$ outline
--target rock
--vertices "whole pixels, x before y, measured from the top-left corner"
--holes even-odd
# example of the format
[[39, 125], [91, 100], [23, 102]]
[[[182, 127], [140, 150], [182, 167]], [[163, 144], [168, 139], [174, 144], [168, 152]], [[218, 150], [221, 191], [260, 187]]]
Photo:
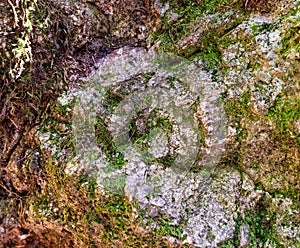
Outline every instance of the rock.
[[[178, 237], [168, 237], [174, 242], [188, 243], [195, 247], [218, 247], [222, 244], [237, 244], [241, 247], [259, 247], [278, 243], [292, 247], [299, 239], [299, 208], [294, 198], [286, 193], [289, 186], [297, 188], [297, 165], [286, 163], [298, 159], [297, 147], [290, 148], [290, 143], [285, 143], [284, 150], [278, 143], [281, 137], [275, 123], [270, 122], [273, 117], [268, 114], [285, 90], [290, 89], [296, 93], [299, 88], [299, 51], [290, 45], [299, 38], [290, 32], [298, 28], [299, 10], [288, 16], [282, 16], [293, 9], [296, 1], [280, 1], [279, 6], [273, 6], [274, 13], [255, 12], [254, 6], [249, 3], [246, 8], [252, 11], [248, 16], [242, 11], [230, 10], [211, 14], [203, 13], [187, 25], [188, 34], [174, 43], [175, 51], [190, 55], [196, 50], [202, 51], [207, 45], [205, 34], [212, 32], [219, 37], [217, 47], [221, 63], [211, 71], [199, 57], [185, 67], [176, 76], [184, 74], [182, 78], [172, 78], [176, 67], [187, 62], [177, 57], [161, 57], [153, 63], [153, 48], [149, 53], [140, 48], [123, 47], [98, 62], [98, 68], [87, 82], [87, 87], [77, 94], [82, 103], [75, 106], [74, 121], [76, 136], [77, 152], [83, 156], [82, 160], [68, 165], [84, 167], [95, 176], [100, 187], [105, 190], [104, 180], [108, 179], [112, 181], [108, 188], [114, 190], [114, 182], [128, 198], [140, 206], [136, 213], [145, 219], [150, 216], [156, 220], [147, 227], [154, 230], [160, 227], [160, 220], [167, 219], [170, 226], [182, 230]], [[145, 30], [150, 30], [146, 22], [148, 15], [132, 29], [130, 25], [129, 7], [123, 12], [117, 9], [113, 3], [87, 1], [88, 14], [95, 17], [102, 11], [112, 22], [104, 33], [110, 32], [115, 39], [128, 38], [142, 41]], [[124, 157], [121, 168], [109, 167], [112, 163], [102, 147], [94, 141], [94, 122], [96, 116], [107, 125], [105, 132], [110, 135], [112, 145], [107, 145], [114, 158]], [[170, 25], [181, 23], [183, 17], [171, 8], [171, 4], [155, 1], [160, 15], [166, 15]], [[45, 145], [56, 147], [49, 138], [49, 132], [39, 137]], [[223, 110], [233, 106], [227, 103], [238, 104], [226, 117]], [[69, 96], [58, 101], [64, 106], [70, 100]], [[293, 124], [299, 133], [299, 120], [293, 120]], [[71, 20], [76, 24], [79, 19], [75, 14]], [[161, 121], [160, 126], [154, 121], [155, 117]], [[291, 42], [283, 44], [289, 37]], [[141, 6], [135, 0], [134, 5]], [[282, 9], [286, 3], [287, 10]], [[180, 164], [174, 169], [174, 164]]]

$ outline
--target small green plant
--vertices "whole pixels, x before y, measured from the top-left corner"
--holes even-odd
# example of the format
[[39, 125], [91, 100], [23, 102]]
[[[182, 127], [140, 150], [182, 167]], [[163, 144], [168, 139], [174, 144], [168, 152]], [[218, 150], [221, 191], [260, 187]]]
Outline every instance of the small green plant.
[[106, 101], [104, 105], [108, 110], [109, 111], [113, 111], [114, 108], [118, 106], [121, 101], [123, 100], [123, 96], [122, 96], [119, 94], [117, 94], [111, 91], [109, 91], [107, 92], [105, 97]]
[[[238, 247], [238, 243], [240, 242], [235, 242], [236, 241], [229, 239], [231, 240], [227, 240], [219, 244], [219, 247], [222, 248], [233, 248]], [[235, 244], [237, 243], [237, 245]]]
[[195, 50], [191, 50], [187, 51], [190, 56], [191, 54], [190, 59], [192, 59], [196, 57], [201, 57], [204, 62], [205, 68], [208, 69], [212, 69], [221, 64], [222, 58], [221, 59], [221, 54], [218, 48], [218, 44], [219, 38], [217, 34], [212, 30], [203, 33], [202, 38], [202, 46], [197, 48], [197, 44], [194, 48], [191, 48]]
[[271, 218], [266, 210], [262, 210], [256, 213], [246, 212], [246, 217], [245, 215], [244, 223], [249, 225], [249, 234], [250, 244], [254, 245], [256, 243], [260, 241], [264, 244], [271, 243], [279, 245], [276, 240], [276, 237], [273, 229], [274, 227], [272, 223], [272, 218]]

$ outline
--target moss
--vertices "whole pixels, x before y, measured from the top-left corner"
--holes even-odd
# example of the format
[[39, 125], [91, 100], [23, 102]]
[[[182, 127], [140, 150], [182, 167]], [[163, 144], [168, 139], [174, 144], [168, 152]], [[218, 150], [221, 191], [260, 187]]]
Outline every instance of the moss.
[[112, 112], [114, 108], [118, 106], [121, 101], [123, 100], [123, 96], [121, 94], [117, 94], [115, 93], [111, 90], [109, 90], [105, 95], [104, 99], [105, 98], [106, 99], [104, 105], [108, 110], [108, 111]]
[[230, 33], [227, 33], [223, 35], [220, 39], [218, 43], [223, 49], [225, 49], [231, 45], [236, 43], [241, 41], [239, 40], [241, 39], [233, 39], [230, 37]]
[[71, 129], [71, 110], [74, 104], [75, 103], [71, 102], [65, 105], [57, 103], [50, 107], [48, 116], [44, 119], [43, 123], [40, 127], [40, 131], [43, 135], [43, 133], [50, 133], [49, 141], [47, 141], [47, 145], [49, 145], [49, 149], [51, 150], [53, 157], [61, 158], [61, 154], [60, 154], [62, 150], [66, 150], [70, 152], [70, 156], [75, 155], [75, 149], [74, 145], [73, 134], [69, 131], [67, 131]]
[[173, 126], [174, 124], [168, 115], [161, 113], [156, 109], [150, 111], [149, 113], [147, 109], [137, 113], [133, 120], [131, 122], [129, 126], [129, 132], [130, 138], [132, 142], [140, 151], [143, 156], [144, 162], [149, 163], [157, 163], [165, 167], [171, 166], [174, 162], [176, 158], [176, 155], [171, 155], [169, 152], [166, 156], [159, 158], [154, 158], [148, 151], [149, 145], [148, 141], [152, 139], [156, 132], [160, 130], [167, 136], [169, 142], [171, 132], [173, 131]]
[[296, 18], [298, 19], [294, 20], [294, 24], [293, 26], [289, 28], [289, 30], [284, 33], [281, 41], [282, 47], [280, 52], [285, 60], [292, 50], [293, 50], [299, 53], [300, 53], [300, 31], [299, 22], [300, 18]]
[[168, 219], [160, 218], [159, 221], [158, 226], [154, 232], [155, 233], [160, 236], [172, 236], [177, 238], [180, 240], [182, 240], [183, 236], [183, 231], [181, 227], [176, 225], [170, 224], [171, 220], [172, 219]]
[[[195, 16], [196, 17], [204, 13], [211, 14], [212, 14], [225, 9], [228, 9], [229, 6], [233, 6], [231, 2], [227, 0], [204, 0], [200, 1], [188, 0], [174, 0], [176, 1], [171, 1], [170, 4], [171, 8], [179, 14], [182, 14], [186, 20], [195, 20]], [[234, 5], [238, 5], [241, 4], [241, 1], [236, 1], [235, 0]]]
[[270, 216], [270, 215], [266, 210], [262, 209], [263, 210], [257, 210], [257, 212], [253, 213], [249, 211], [248, 210], [245, 214], [244, 223], [248, 225], [249, 227], [249, 232], [250, 246], [256, 245], [256, 244], [261, 242], [264, 244], [272, 244], [277, 246], [275, 247], [285, 247], [282, 245], [280, 245], [276, 239], [276, 235], [274, 231], [274, 224], [272, 223], [274, 216]]
[[258, 115], [254, 113], [252, 109], [251, 108], [251, 94], [250, 90], [248, 90], [241, 94], [238, 99], [230, 99], [225, 101], [224, 110], [225, 108], [225, 113], [226, 113], [238, 132], [237, 139], [238, 142], [242, 142], [247, 136], [247, 129], [245, 128], [245, 124], [250, 121], [254, 121], [258, 119]]
[[[297, 178], [299, 167], [297, 162], [299, 143], [299, 139], [298, 130], [296, 124], [300, 118], [299, 97], [285, 97], [282, 93], [270, 107], [268, 111], [265, 115], [257, 114], [252, 111], [250, 100], [251, 96], [251, 92], [244, 92], [239, 99], [232, 99], [225, 100], [225, 110], [231, 125], [237, 130], [236, 140], [233, 141], [232, 152], [228, 152], [224, 160], [226, 164], [246, 173], [250, 176], [256, 185], [261, 187], [265, 191], [272, 193], [277, 192], [293, 199], [298, 197], [297, 189], [300, 187]], [[259, 131], [250, 123], [259, 122]], [[227, 150], [231, 151], [230, 144]], [[259, 136], [262, 132], [264, 136]], [[250, 140], [253, 140], [250, 145]]]
[[[153, 42], [160, 41], [160, 47], [164, 50], [192, 60], [196, 57], [201, 57], [204, 62], [205, 68], [209, 70], [218, 67], [222, 62], [219, 46], [222, 42], [225, 46], [226, 41], [223, 36], [238, 25], [245, 17], [245, 13], [241, 7], [241, 2], [237, 1], [229, 7], [235, 9], [238, 13], [229, 24], [226, 22], [219, 25], [211, 24], [211, 27], [205, 27], [206, 29], [194, 43], [183, 48], [179, 47], [178, 43], [192, 33], [192, 27], [194, 27], [193, 23], [204, 14], [209, 14], [222, 13], [222, 11], [228, 10], [229, 2], [225, 0], [206, 1], [206, 0], [198, 3], [194, 1], [176, 1], [171, 3], [171, 8], [162, 18], [162, 28], [152, 35], [153, 39]], [[170, 17], [174, 12], [178, 14], [179, 18], [176, 22], [169, 21]]]
[[109, 166], [105, 169], [109, 171], [116, 169], [121, 169], [127, 162], [124, 158], [124, 156], [121, 150], [115, 145], [114, 140], [109, 131], [106, 122], [102, 118], [98, 117], [96, 118], [95, 129], [96, 141], [99, 146], [100, 146], [101, 150], [105, 155], [109, 162]]
[[[232, 145], [228, 145], [228, 152], [222, 160], [228, 166], [235, 167], [236, 169], [249, 175], [257, 187], [272, 194], [282, 194], [286, 197], [296, 200], [299, 196], [299, 184], [298, 179], [299, 163], [297, 162], [299, 155], [299, 139], [297, 123], [299, 121], [300, 105], [299, 97], [288, 97], [282, 94], [278, 96], [276, 100], [270, 107], [268, 111], [265, 115], [258, 115], [252, 111], [250, 102], [251, 96], [251, 92], [245, 92], [239, 97], [242, 99], [225, 100], [225, 109], [231, 124], [237, 131], [237, 136]], [[259, 121], [259, 130], [250, 123]], [[264, 136], [260, 136], [261, 132]]]
[[277, 227], [275, 221], [276, 217], [276, 213], [273, 213], [270, 208], [270, 202], [264, 196], [256, 206], [254, 210], [246, 210], [243, 214], [239, 213], [238, 214], [235, 220], [236, 224], [235, 237], [219, 244], [219, 247], [225, 248], [234, 247], [239, 247], [241, 242], [240, 238], [240, 234], [242, 226], [247, 226], [248, 230], [248, 240], [249, 242], [246, 247], [264, 247], [268, 246], [281, 247], [285, 247], [276, 239], [278, 239], [275, 228]]
[[300, 97], [288, 98], [286, 100], [282, 94], [277, 97], [275, 101], [270, 107], [266, 116], [269, 121], [273, 122], [276, 126], [276, 130], [273, 131], [273, 135], [276, 135], [280, 137], [285, 140], [288, 139], [290, 143], [290, 141], [294, 140], [296, 145], [300, 148], [300, 139], [298, 133], [296, 129], [296, 122], [300, 120]]
[[74, 241], [78, 242], [88, 247], [112, 247], [117, 243], [122, 247], [139, 247], [143, 245], [150, 247], [169, 247], [168, 243], [159, 236], [164, 235], [167, 231], [174, 233], [166, 227], [164, 232], [152, 233], [142, 231], [137, 227], [141, 227], [140, 223], [133, 218], [133, 205], [122, 195], [103, 196], [99, 193], [97, 183], [83, 174], [72, 177], [68, 176], [51, 161], [44, 163], [43, 177], [47, 183], [41, 185], [41, 191], [32, 192], [31, 197], [25, 203], [25, 207], [28, 206], [28, 214], [32, 221], [42, 222], [46, 225], [65, 228], [69, 233], [73, 234]]
[[[225, 241], [220, 243], [219, 246], [221, 248], [234, 248], [239, 246], [237, 245], [235, 245], [235, 241], [233, 240], [227, 240]], [[239, 243], [239, 242], [240, 241], [236, 242]]]
[[201, 48], [197, 48], [197, 44], [193, 49], [195, 50], [191, 51], [191, 50], [185, 52], [190, 59], [192, 59], [196, 57], [200, 57], [204, 61], [206, 69], [211, 69], [221, 64], [222, 58], [221, 54], [218, 48], [218, 38], [219, 38], [217, 34], [211, 30], [204, 32], [202, 37], [203, 43], [201, 44]]
[[254, 35], [256, 35], [263, 32], [267, 32], [272, 30], [274, 28], [274, 24], [272, 23], [263, 22], [263, 23], [259, 25], [255, 24], [252, 24], [251, 27], [250, 27]]
[[167, 133], [171, 133], [173, 129], [173, 124], [172, 124], [168, 115], [163, 115], [156, 109], [149, 111], [149, 114], [147, 110], [144, 110], [140, 111], [136, 114], [135, 118], [137, 121], [139, 120], [144, 123], [144, 127], [139, 127], [137, 123], [136, 123], [132, 120], [129, 127], [129, 131], [130, 139], [131, 139], [133, 143], [138, 143], [145, 139], [150, 134], [150, 130], [155, 128], [159, 128], [163, 130], [163, 131]]

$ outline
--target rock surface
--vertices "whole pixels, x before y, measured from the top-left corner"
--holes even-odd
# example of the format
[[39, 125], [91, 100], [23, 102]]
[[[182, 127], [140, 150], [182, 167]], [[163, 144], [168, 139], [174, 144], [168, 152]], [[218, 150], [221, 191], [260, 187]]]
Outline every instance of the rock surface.
[[[137, 56], [139, 49], [125, 48], [116, 51], [97, 63], [97, 69], [89, 79], [93, 87], [100, 86], [89, 91], [75, 90], [59, 99], [61, 106], [67, 105], [76, 97], [81, 97], [81, 102], [87, 102], [86, 106], [93, 106], [93, 110], [83, 109], [83, 114], [74, 121], [80, 121], [87, 111], [95, 111], [93, 118], [100, 117], [105, 132], [109, 133], [119, 149], [104, 153], [105, 144], [91, 141], [89, 135], [94, 137], [93, 128], [82, 125], [84, 138], [92, 145], [78, 151], [89, 153], [89, 159], [82, 159], [81, 164], [75, 159], [69, 163], [68, 172], [86, 167], [97, 179], [100, 187], [104, 189], [116, 187], [138, 205], [137, 212], [144, 220], [150, 230], [160, 230], [165, 221], [178, 232], [174, 240], [200, 247], [298, 247], [300, 242], [299, 197], [299, 114], [288, 115], [299, 108], [299, 52], [299, 8], [296, 1], [279, 1], [277, 6], [266, 6], [264, 11], [244, 14], [241, 10], [229, 10], [224, 12], [204, 13], [189, 24], [187, 34], [178, 40], [174, 47], [179, 52], [206, 46], [204, 34], [211, 31], [220, 36], [218, 46], [221, 63], [212, 69], [207, 67], [207, 61], [197, 55], [193, 59], [201, 76], [207, 94], [205, 99], [199, 99], [180, 81], [161, 74], [155, 75], [155, 68], [148, 69], [148, 60], [144, 57], [135, 60], [127, 73], [122, 72], [111, 78], [117, 81], [106, 84], [104, 93], [101, 78], [107, 71], [103, 70], [103, 64], [119, 61], [128, 49]], [[114, 11], [114, 1], [106, 7], [99, 2], [87, 1], [88, 14], [95, 15], [96, 8], [101, 10], [108, 19], [114, 18], [114, 26], [108, 28], [114, 36], [120, 38], [131, 32], [130, 37], [143, 39], [146, 22], [134, 29], [126, 23], [127, 15], [119, 17]], [[182, 17], [169, 3], [155, 1], [159, 13], [166, 16], [170, 25], [179, 24]], [[188, 170], [181, 173], [172, 170], [172, 166], [178, 157], [192, 156], [196, 145], [196, 159], [188, 160]], [[56, 151], [54, 134], [42, 133], [38, 136], [46, 148]], [[122, 159], [123, 164], [118, 168], [110, 167], [114, 157]], [[219, 156], [211, 167], [207, 166], [205, 156]], [[139, 92], [145, 92], [155, 98], [152, 102], [148, 98], [144, 106], [142, 100], [146, 97]], [[279, 100], [282, 111], [289, 107], [287, 101], [294, 107], [282, 114], [276, 105]], [[192, 122], [186, 121], [184, 113], [192, 110]], [[125, 132], [128, 137], [131, 133], [129, 148], [121, 135]], [[280, 123], [286, 121], [285, 115], [289, 123], [284, 126], [290, 132], [280, 129]], [[223, 134], [216, 139], [211, 138], [216, 129]], [[256, 8], [249, 2], [246, 9]], [[172, 95], [173, 102], [164, 101]], [[154, 46], [158, 47], [164, 41], [160, 40]], [[219, 153], [215, 153], [214, 146], [218, 146]], [[109, 169], [107, 174], [101, 173], [105, 168]], [[217, 100], [221, 101], [221, 105], [214, 105]], [[182, 110], [178, 116], [176, 107]], [[131, 73], [138, 67], [138, 73]], [[127, 67], [130, 61], [124, 60]], [[160, 111], [151, 115], [155, 109]], [[105, 181], [110, 175], [112, 180]], [[147, 224], [149, 217], [153, 221]], [[94, 84], [95, 80], [101, 83]]]

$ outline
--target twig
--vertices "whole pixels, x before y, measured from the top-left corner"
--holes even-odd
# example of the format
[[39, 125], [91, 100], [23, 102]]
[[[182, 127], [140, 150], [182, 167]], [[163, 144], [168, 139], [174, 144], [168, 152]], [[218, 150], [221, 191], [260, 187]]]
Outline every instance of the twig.
[[6, 115], [7, 109], [7, 103], [8, 101], [7, 98], [2, 109], [0, 116], [0, 121], [2, 121], [3, 120], [5, 115]]
[[11, 2], [12, 1], [8, 0], [8, 2], [11, 6], [13, 11], [14, 17], [14, 25], [13, 23], [14, 28], [18, 27], [19, 26], [18, 23], [19, 21], [17, 13], [15, 7]]

